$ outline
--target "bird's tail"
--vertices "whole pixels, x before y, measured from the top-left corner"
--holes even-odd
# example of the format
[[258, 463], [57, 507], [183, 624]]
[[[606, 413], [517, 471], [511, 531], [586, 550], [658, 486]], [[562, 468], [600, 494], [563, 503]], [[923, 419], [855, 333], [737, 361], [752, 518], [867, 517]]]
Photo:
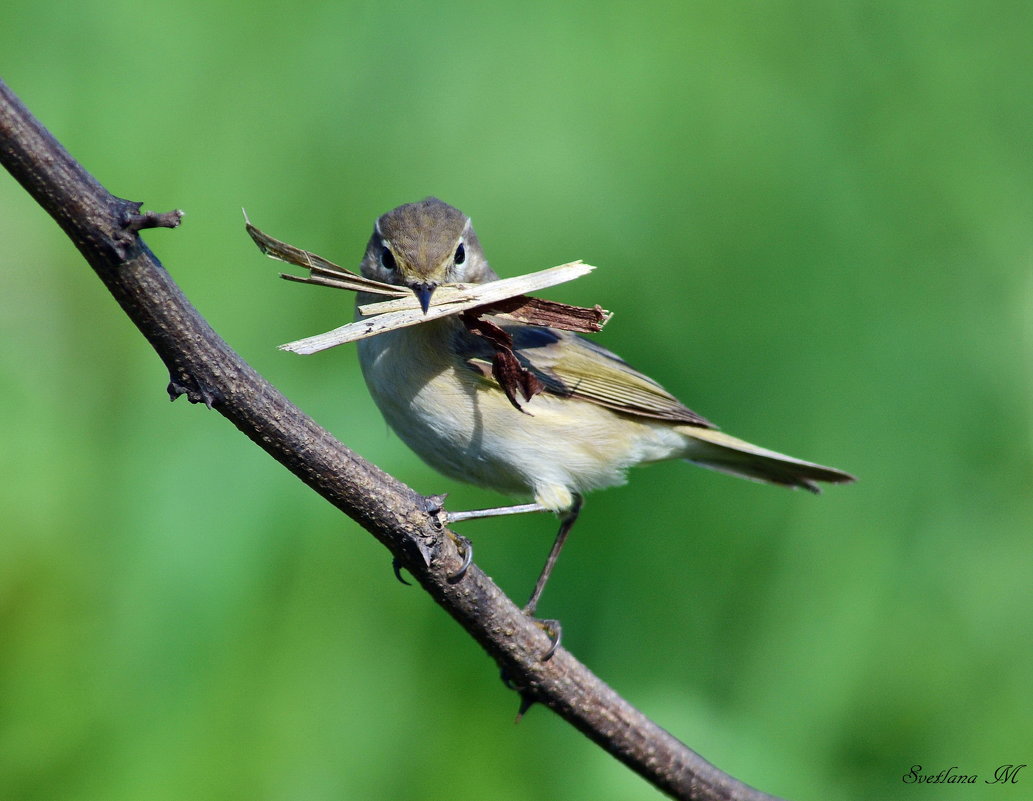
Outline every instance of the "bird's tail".
[[838, 483], [849, 483], [855, 481], [855, 477], [840, 470], [805, 461], [754, 445], [716, 430], [685, 426], [679, 429], [688, 440], [685, 458], [702, 466], [751, 480], [792, 487], [800, 487], [815, 493], [821, 492], [817, 482]]

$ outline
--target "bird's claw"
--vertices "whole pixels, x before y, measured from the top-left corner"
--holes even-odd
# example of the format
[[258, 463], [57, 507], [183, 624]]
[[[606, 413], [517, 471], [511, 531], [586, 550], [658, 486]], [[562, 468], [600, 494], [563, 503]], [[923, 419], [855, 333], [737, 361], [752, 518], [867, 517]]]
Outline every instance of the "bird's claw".
[[550, 660], [560, 646], [562, 635], [562, 627], [560, 621], [555, 619], [541, 619], [534, 617], [533, 610], [529, 610], [525, 608], [524, 613], [528, 615], [536, 625], [540, 628], [547, 634], [551, 641], [551, 645], [540, 658], [540, 661], [544, 663]]
[[465, 575], [473, 560], [473, 548], [472, 544], [468, 538], [453, 533], [452, 536], [457, 548], [462, 554], [463, 560], [459, 568], [453, 573], [447, 577], [448, 583], [455, 583], [461, 580]]
[[550, 660], [560, 646], [562, 635], [562, 628], [560, 622], [554, 619], [548, 620], [536, 620], [536, 622], [550, 638], [551, 642], [550, 646], [540, 659], [541, 662], [546, 662]]

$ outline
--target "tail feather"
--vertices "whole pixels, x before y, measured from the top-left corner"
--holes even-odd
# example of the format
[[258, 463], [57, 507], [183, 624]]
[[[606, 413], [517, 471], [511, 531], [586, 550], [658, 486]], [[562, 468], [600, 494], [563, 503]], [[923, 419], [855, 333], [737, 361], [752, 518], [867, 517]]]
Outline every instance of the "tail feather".
[[690, 441], [685, 458], [704, 467], [752, 480], [779, 485], [802, 488], [815, 493], [820, 493], [820, 488], [816, 482], [839, 483], [849, 483], [856, 480], [854, 476], [836, 469], [805, 461], [754, 445], [716, 430], [691, 427], [681, 429]]

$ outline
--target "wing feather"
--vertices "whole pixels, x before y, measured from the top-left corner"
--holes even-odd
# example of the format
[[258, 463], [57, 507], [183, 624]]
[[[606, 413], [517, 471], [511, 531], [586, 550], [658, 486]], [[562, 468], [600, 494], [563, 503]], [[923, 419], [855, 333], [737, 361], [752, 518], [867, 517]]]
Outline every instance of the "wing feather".
[[[519, 360], [543, 382], [546, 392], [594, 403], [625, 415], [675, 422], [710, 429], [717, 428], [705, 418], [689, 409], [654, 380], [635, 370], [618, 356], [588, 340], [576, 335], [554, 329], [510, 324], [501, 326], [513, 337], [515, 352]], [[474, 337], [465, 336], [461, 349], [467, 352], [467, 361], [483, 375], [491, 359], [491, 352]]]

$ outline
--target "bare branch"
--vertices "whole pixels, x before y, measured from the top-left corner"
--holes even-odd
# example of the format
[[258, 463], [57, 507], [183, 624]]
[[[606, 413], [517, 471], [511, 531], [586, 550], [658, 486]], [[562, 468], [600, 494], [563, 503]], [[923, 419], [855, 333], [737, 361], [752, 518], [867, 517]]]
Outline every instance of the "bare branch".
[[538, 658], [551, 646], [548, 637], [473, 564], [457, 583], [448, 580], [462, 562], [451, 537], [435, 523], [436, 500], [423, 497], [341, 445], [244, 362], [197, 313], [137, 234], [142, 227], [174, 224], [179, 213], [140, 215], [140, 205], [112, 196], [76, 162], [27, 110], [4, 83], [0, 82], [0, 161], [65, 231], [166, 365], [170, 373], [169, 394], [174, 399], [182, 394], [217, 411], [308, 485], [378, 538], [436, 601], [490, 653], [526, 701], [546, 705], [661, 790], [681, 799], [739, 799], [753, 801], [771, 798], [719, 771], [631, 706], [561, 647], [548, 662]]

